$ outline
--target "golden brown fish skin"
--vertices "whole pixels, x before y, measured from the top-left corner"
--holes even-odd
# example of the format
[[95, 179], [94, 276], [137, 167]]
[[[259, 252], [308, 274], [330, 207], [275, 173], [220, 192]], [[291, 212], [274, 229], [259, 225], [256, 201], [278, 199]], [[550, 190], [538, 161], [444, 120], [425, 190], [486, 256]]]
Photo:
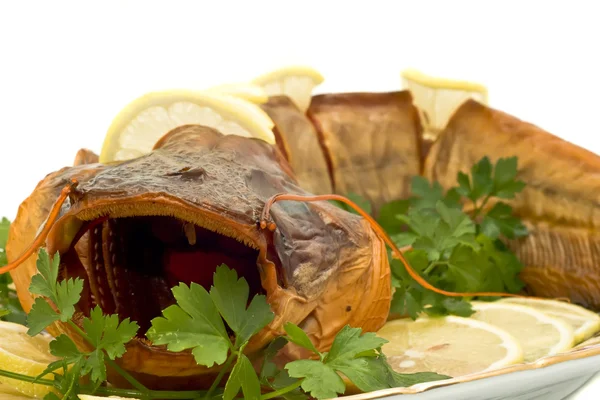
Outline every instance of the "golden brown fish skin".
[[370, 201], [376, 214], [381, 205], [392, 200], [409, 197], [411, 177], [421, 174], [422, 169], [421, 154], [422, 150], [421, 129], [417, 110], [413, 104], [411, 94], [407, 91], [383, 93], [348, 93], [319, 95], [313, 97], [307, 114], [317, 129], [330, 166], [334, 191], [339, 194], [357, 193]]
[[[7, 257], [9, 261], [17, 258], [34, 240], [38, 231], [45, 221], [54, 203], [58, 197], [62, 189], [68, 182], [64, 178], [65, 174], [78, 176], [85, 179], [96, 173], [96, 167], [84, 165], [72, 167], [67, 167], [46, 176], [36, 187], [32, 193], [19, 207], [16, 218], [10, 225], [9, 236], [6, 246]], [[10, 272], [12, 278], [15, 283], [19, 300], [25, 312], [29, 312], [34, 301], [34, 297], [30, 294], [28, 289], [31, 281], [31, 277], [37, 273], [37, 255], [32, 255], [17, 269]]]
[[600, 311], [600, 274], [598, 267], [600, 260], [600, 235], [594, 230], [582, 227], [574, 227], [544, 224], [542, 221], [535, 224], [527, 223], [531, 233], [526, 237], [510, 243], [517, 256], [526, 267], [521, 274], [522, 279], [526, 282], [528, 292], [543, 297], [553, 297], [568, 298], [573, 302]]
[[89, 164], [98, 163], [99, 161], [99, 156], [95, 153], [92, 151], [88, 149], [80, 149], [77, 153], [74, 162], [74, 166]]
[[265, 103], [260, 106], [266, 112], [276, 125], [274, 131], [277, 138], [277, 144], [281, 148], [294, 172], [300, 186], [309, 192], [317, 194], [323, 194], [332, 193], [332, 186], [327, 162], [316, 131], [312, 123], [303, 112], [299, 110], [293, 101], [286, 96], [273, 96]]
[[[51, 231], [46, 244], [50, 253], [70, 254], [71, 241], [85, 223], [106, 215], [112, 218], [143, 215], [170, 215], [242, 241], [259, 251], [257, 266], [266, 298], [276, 316], [271, 324], [252, 339], [246, 350], [250, 357], [258, 357], [262, 348], [283, 331], [283, 324], [288, 321], [301, 325], [322, 351], [327, 350], [337, 332], [346, 324], [361, 327], [366, 331], [375, 331], [383, 325], [389, 311], [391, 286], [385, 246], [364, 219], [346, 212], [327, 202], [309, 203], [282, 201], [272, 206], [271, 215], [278, 228], [273, 233], [258, 229], [257, 224], [267, 198], [279, 192], [306, 194], [297, 184], [287, 163], [276, 148], [262, 141], [236, 136], [224, 136], [212, 129], [199, 126], [182, 126], [160, 139], [153, 152], [140, 158], [120, 163], [83, 165], [63, 169], [47, 176], [23, 204], [11, 229], [7, 248], [9, 260], [15, 259], [32, 241], [64, 183], [76, 177], [80, 185], [61, 210], [61, 215]], [[119, 362], [123, 368], [136, 374], [152, 387], [164, 388], [200, 387], [211, 380], [205, 376], [219, 369], [197, 366], [190, 352], [170, 353], [162, 346], [152, 346], [147, 340], [136, 338], [127, 345], [127, 352]], [[32, 276], [37, 272], [33, 255], [27, 263], [12, 272], [21, 302], [26, 311], [30, 310], [33, 298], [28, 289]], [[67, 324], [57, 323], [50, 330], [52, 334], [66, 333], [85, 349], [85, 344]], [[80, 308], [75, 317], [76, 322], [84, 318]], [[301, 354], [293, 347], [288, 354]]]
[[532, 294], [549, 297], [567, 297], [588, 307], [600, 309], [600, 236], [597, 231], [600, 226], [600, 157], [539, 128], [509, 115], [471, 100], [461, 106], [453, 116], [432, 147], [425, 161], [425, 176], [431, 180], [437, 180], [445, 187], [455, 186], [457, 173], [461, 171], [465, 172], [483, 157], [488, 155], [493, 162], [502, 157], [518, 156], [518, 178], [526, 182], [526, 187], [511, 203], [516, 214], [523, 218], [530, 230], [529, 237], [511, 242], [512, 247], [526, 267], [522, 276]]

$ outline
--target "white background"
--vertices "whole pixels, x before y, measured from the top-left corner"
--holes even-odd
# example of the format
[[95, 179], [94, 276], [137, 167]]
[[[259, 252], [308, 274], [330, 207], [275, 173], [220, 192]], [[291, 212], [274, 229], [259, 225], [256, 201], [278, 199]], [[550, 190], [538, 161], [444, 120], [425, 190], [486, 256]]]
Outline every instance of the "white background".
[[[390, 2], [281, 1], [263, 2], [257, 0], [244, 2], [112, 1], [92, 2], [31, 2], [1, 1], [0, 8], [0, 171], [2, 175], [0, 214], [13, 218], [19, 204], [45, 174], [71, 163], [77, 150], [83, 146], [99, 152], [106, 129], [122, 106], [147, 91], [177, 87], [201, 88], [223, 83], [246, 81], [259, 74], [287, 64], [308, 64], [320, 70], [326, 79], [318, 91], [382, 91], [400, 89], [399, 72], [410, 66], [435, 75], [481, 82], [489, 87], [491, 105], [538, 125], [566, 139], [598, 153], [600, 149], [598, 118], [600, 105], [599, 13], [593, 1], [559, 1], [434, 2], [430, 1]], [[577, 399], [597, 398], [589, 393]]]

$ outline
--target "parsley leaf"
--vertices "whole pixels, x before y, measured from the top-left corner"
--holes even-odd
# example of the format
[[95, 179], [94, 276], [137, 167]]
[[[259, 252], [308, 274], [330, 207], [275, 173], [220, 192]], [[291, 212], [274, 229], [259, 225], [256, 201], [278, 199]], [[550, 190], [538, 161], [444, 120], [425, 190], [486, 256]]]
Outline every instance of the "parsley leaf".
[[475, 312], [472, 307], [470, 302], [467, 301], [463, 298], [455, 298], [447, 297], [442, 300], [442, 304], [445, 309], [450, 314], [456, 315], [464, 317], [469, 317]]
[[247, 341], [264, 327], [271, 323], [274, 318], [274, 315], [264, 295], [255, 295], [252, 300], [246, 311], [242, 327], [238, 333], [237, 331], [236, 344], [240, 345]]
[[83, 376], [91, 373], [91, 377], [92, 381], [97, 383], [106, 381], [107, 375], [104, 354], [101, 350], [97, 349], [89, 353], [82, 368], [81, 372]]
[[[98, 385], [106, 380], [105, 352], [109, 359], [113, 360], [125, 354], [125, 344], [132, 340], [138, 329], [137, 322], [130, 322], [128, 318], [120, 322], [117, 315], [104, 316], [100, 308], [96, 307], [92, 310], [89, 318], [84, 318], [83, 325], [86, 332], [86, 338], [94, 348], [90, 353], [82, 353], [67, 335], [60, 335], [50, 343], [50, 353], [63, 359], [49, 365], [39, 378], [50, 372], [63, 367], [61, 364], [78, 366], [78, 368], [71, 368], [65, 379], [78, 379], [79, 375], [74, 378], [70, 375], [77, 374], [84, 376], [91, 373], [91, 381]], [[44, 301], [39, 298], [35, 300]]]
[[261, 295], [254, 296], [248, 308], [246, 309], [249, 293], [249, 288], [248, 284], [244, 278], [238, 278], [237, 272], [233, 269], [229, 269], [226, 265], [220, 265], [216, 270], [214, 277], [214, 284], [210, 291], [210, 295], [216, 307], [227, 323], [237, 336], [235, 345], [239, 346], [248, 339], [273, 320], [274, 316], [267, 302], [265, 296]]
[[410, 200], [406, 199], [407, 200], [400, 200], [392, 201], [381, 206], [377, 220], [377, 221], [386, 232], [391, 235], [395, 235], [402, 232], [401, 226], [396, 218], [397, 214], [398, 215], [406, 214], [410, 206]]
[[337, 335], [327, 356], [324, 362], [335, 364], [337, 361], [345, 359], [352, 359], [363, 353], [380, 348], [383, 344], [387, 343], [387, 340], [377, 337], [375, 333], [370, 332], [361, 335], [362, 331], [360, 328], [352, 328], [346, 325]]
[[318, 350], [314, 346], [312, 342], [308, 336], [301, 328], [296, 325], [289, 322], [284, 325], [284, 329], [287, 334], [287, 340], [296, 344], [316, 354], [319, 354]]
[[[504, 158], [500, 158], [493, 167], [488, 157], [484, 157], [481, 161], [472, 167], [471, 171], [472, 179], [467, 175], [461, 172], [459, 173], [457, 178], [459, 185], [456, 189], [459, 194], [470, 199], [475, 206], [479, 200], [483, 199], [478, 209], [483, 208], [489, 198], [494, 197], [505, 199], [511, 199], [525, 187], [525, 183], [521, 181], [516, 180], [517, 174], [517, 157]], [[475, 216], [479, 213], [476, 206]]]
[[506, 199], [511, 199], [515, 197], [516, 193], [520, 192], [525, 187], [525, 183], [522, 181], [516, 181], [517, 171], [517, 157], [511, 157], [509, 158], [502, 158], [497, 161], [494, 171], [494, 192], [495, 197]]
[[457, 190], [459, 194], [470, 199], [474, 203], [479, 199], [490, 194], [494, 188], [494, 183], [492, 177], [492, 165], [488, 157], [485, 157], [471, 168], [471, 178], [467, 175], [461, 172], [457, 175], [457, 180], [459, 184]]
[[210, 295], [216, 307], [227, 323], [234, 332], [240, 332], [245, 319], [245, 311], [249, 293], [249, 287], [245, 279], [238, 279], [237, 273], [234, 269], [230, 269], [222, 264], [215, 272], [213, 280], [213, 287], [211, 288]]
[[[275, 356], [288, 342], [289, 337], [278, 337], [268, 345], [264, 353], [263, 363], [260, 372], [260, 381], [262, 385], [269, 387], [274, 390], [278, 390], [286, 388], [293, 384], [298, 383], [298, 380], [289, 376], [287, 370], [283, 369], [279, 370], [273, 361], [272, 361]], [[308, 398], [299, 388], [297, 388], [280, 395], [280, 397], [289, 400], [304, 400]], [[294, 327], [293, 330], [302, 330], [294, 324], [285, 324]], [[308, 338], [303, 331], [301, 332]], [[314, 347], [311, 342], [310, 346]]]
[[[290, 377], [288, 371], [284, 369], [278, 371], [273, 380], [269, 382], [269, 386], [274, 390], [278, 390], [288, 388], [292, 385], [298, 383], [298, 379]], [[305, 400], [309, 398], [302, 390], [299, 386], [296, 389], [283, 393], [280, 397], [287, 400]]]
[[421, 210], [435, 208], [437, 203], [441, 201], [448, 207], [460, 208], [460, 196], [456, 189], [451, 189], [445, 193], [441, 185], [437, 182], [430, 183], [426, 178], [419, 176], [412, 177], [411, 186], [412, 197], [409, 201], [412, 208]]
[[51, 307], [47, 301], [41, 298], [36, 298], [31, 310], [27, 318], [28, 324], [28, 335], [34, 336], [42, 332], [47, 327], [60, 319], [59, 314]]
[[90, 317], [83, 320], [83, 324], [85, 331], [93, 346], [99, 350], [105, 350], [111, 360], [121, 357], [125, 352], [125, 344], [132, 340], [139, 328], [138, 322], [131, 322], [129, 318], [120, 321], [117, 315], [104, 316], [100, 307], [96, 306], [90, 313]]
[[60, 262], [60, 257], [57, 252], [51, 261], [47, 251], [42, 248], [38, 254], [37, 267], [39, 273], [33, 276], [30, 287], [30, 293], [40, 295], [48, 298], [56, 305], [58, 312], [54, 311], [46, 301], [39, 298], [35, 301], [31, 311], [28, 317], [28, 322], [30, 329], [28, 333], [34, 335], [40, 332], [52, 323], [58, 320], [65, 322], [69, 321], [72, 317], [75, 311], [74, 305], [79, 301], [81, 293], [83, 289], [83, 280], [79, 279], [71, 279], [57, 282]]
[[319, 361], [313, 360], [298, 360], [287, 364], [285, 368], [287, 369], [290, 376], [296, 378], [303, 378], [301, 386], [303, 390], [318, 399], [336, 398], [339, 393], [343, 393], [346, 388], [344, 383], [340, 376], [329, 366]]
[[[249, 285], [243, 277], [238, 279], [237, 271], [222, 265], [216, 268], [210, 293], [200, 285], [193, 283], [189, 287], [183, 283], [172, 289], [177, 303], [163, 310], [163, 316], [151, 320], [152, 325], [146, 336], [155, 344], [166, 344], [168, 350], [176, 352], [191, 349], [197, 363], [208, 367], [223, 364], [226, 360], [230, 350], [235, 351], [243, 346], [255, 334], [271, 322], [275, 316], [263, 295], [254, 296], [248, 307]], [[223, 318], [236, 335], [234, 344], [229, 340]]]
[[223, 396], [223, 400], [231, 400], [235, 398], [241, 389], [244, 397], [244, 399], [257, 400], [261, 398], [261, 388], [259, 380], [249, 359], [245, 355], [241, 354], [238, 359], [237, 363], [234, 367], [226, 384]]
[[309, 360], [301, 360], [290, 362], [285, 367], [291, 377], [304, 378], [301, 385], [303, 389], [317, 399], [332, 398], [345, 391], [345, 384], [336, 371], [340, 371], [361, 389], [360, 385], [368, 374], [379, 375], [370, 370], [365, 356], [376, 356], [375, 350], [388, 341], [379, 338], [371, 332], [361, 336], [361, 329], [345, 326], [337, 335], [328, 354], [324, 357], [323, 361]]
[[155, 344], [159, 345], [166, 344], [169, 351], [180, 352], [187, 349], [191, 349], [197, 363], [208, 367], [212, 367], [215, 363], [219, 365], [225, 362], [231, 344], [222, 319], [208, 292], [200, 285], [193, 283], [189, 287], [183, 283], [171, 289], [178, 303], [163, 310], [163, 316], [155, 318], [151, 322], [152, 326], [147, 333], [147, 337]]
[[426, 251], [430, 261], [437, 261], [441, 258], [449, 255], [452, 250], [459, 244], [463, 244], [475, 248], [478, 246], [475, 240], [476, 227], [472, 220], [459, 209], [451, 208], [446, 205], [440, 199], [435, 205], [435, 209], [422, 210], [412, 209], [407, 216], [399, 216], [406, 223], [412, 232], [414, 240], [410, 243], [414, 249], [421, 249]]
[[69, 336], [62, 334], [50, 343], [50, 353], [55, 356], [64, 359], [67, 363], [71, 363], [75, 361], [83, 355]]
[[[424, 177], [415, 177], [412, 182], [412, 196], [408, 209], [403, 213], [392, 216], [393, 211], [385, 213], [388, 233], [399, 247], [412, 246], [404, 254], [414, 270], [435, 286], [444, 290], [458, 292], [518, 292], [524, 286], [518, 276], [523, 266], [499, 238], [515, 239], [527, 235], [526, 226], [513, 214], [510, 205], [497, 200], [513, 198], [524, 187], [524, 183], [517, 180], [517, 157], [499, 159], [494, 166], [487, 156], [472, 167], [469, 174], [459, 172], [457, 176], [457, 186], [445, 192], [438, 182], [429, 183]], [[417, 318], [419, 314], [440, 315], [454, 314], [465, 316], [471, 315], [473, 311], [467, 300], [462, 298], [451, 298], [426, 290], [407, 274], [402, 263], [390, 257], [394, 294], [390, 312]], [[472, 203], [472, 210], [468, 213], [462, 210], [462, 203]], [[395, 204], [387, 210], [402, 210]], [[494, 203], [491, 208], [486, 206], [491, 199]]]
[[268, 345], [264, 352], [263, 361], [260, 372], [260, 378], [262, 383], [267, 385], [270, 384], [268, 379], [276, 376], [278, 371], [277, 366], [273, 363], [273, 359], [276, 355], [289, 341], [284, 337], [278, 337]]
[[498, 238], [501, 234], [510, 239], [526, 236], [528, 232], [524, 224], [516, 217], [512, 216], [512, 209], [509, 205], [499, 202], [494, 205], [492, 209], [486, 213], [481, 224], [481, 232], [492, 239]]
[[30, 290], [32, 293], [47, 297], [56, 303], [57, 299], [56, 295], [58, 282], [57, 283], [59, 269], [60, 259], [59, 255], [56, 255], [52, 261], [44, 248], [39, 251], [37, 262], [37, 268], [39, 273], [33, 277], [30, 286]]

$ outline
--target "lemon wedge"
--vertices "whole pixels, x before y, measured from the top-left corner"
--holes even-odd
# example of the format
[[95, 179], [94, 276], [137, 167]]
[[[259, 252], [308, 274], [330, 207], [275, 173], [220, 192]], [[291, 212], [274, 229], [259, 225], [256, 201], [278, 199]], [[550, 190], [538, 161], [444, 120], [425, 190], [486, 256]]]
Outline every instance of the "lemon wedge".
[[498, 302], [491, 303], [485, 302], [472, 302], [473, 309], [476, 311], [471, 318], [491, 324], [506, 331], [518, 340], [523, 350], [525, 362], [531, 362], [543, 357], [556, 354], [567, 350], [573, 347], [575, 343], [575, 337], [574, 332], [570, 325], [560, 319], [553, 317], [533, 308], [517, 304]]
[[404, 88], [409, 90], [413, 97], [414, 104], [418, 108], [424, 130], [424, 137], [431, 140], [435, 139], [438, 135], [445, 127], [452, 114], [468, 99], [472, 98], [484, 104], [488, 103], [488, 92], [486, 86], [471, 82], [438, 78], [426, 75], [419, 71], [412, 69], [402, 71], [401, 76]]
[[232, 96], [246, 100], [256, 104], [262, 104], [267, 102], [269, 97], [265, 90], [258, 85], [250, 83], [238, 83], [234, 84], [227, 84], [215, 86], [204, 90], [204, 92]]
[[453, 377], [495, 369], [521, 362], [523, 358], [522, 350], [517, 340], [507, 332], [489, 324], [468, 318], [448, 316], [433, 318], [422, 317], [414, 321], [407, 319], [399, 319], [388, 322], [378, 331], [377, 335], [389, 341], [382, 348], [383, 353], [388, 357], [388, 361], [394, 370], [400, 373], [435, 372]]
[[[47, 335], [39, 335], [32, 337], [27, 334], [27, 328], [22, 325], [3, 321], [0, 321], [0, 366], [5, 370], [34, 377], [43, 372], [50, 363], [59, 360], [50, 354], [49, 349], [49, 342], [53, 339]], [[4, 377], [0, 377], [0, 384], [7, 388], [20, 393], [26, 396], [43, 398], [50, 390], [48, 386], [20, 381]], [[52, 380], [53, 376], [50, 374], [43, 378]]]
[[307, 110], [311, 101], [313, 89], [323, 82], [324, 78], [319, 72], [312, 68], [303, 66], [289, 66], [268, 73], [260, 76], [254, 79], [253, 83], [262, 87], [268, 95], [272, 96], [277, 95], [286, 95], [303, 111]]
[[590, 338], [596, 333], [600, 331], [600, 316], [595, 313], [577, 305], [555, 300], [547, 299], [519, 298], [506, 298], [500, 302], [518, 304], [531, 307], [548, 315], [562, 320], [571, 326], [574, 331], [576, 345]]
[[262, 139], [271, 144], [276, 142], [272, 131], [274, 124], [265, 112], [257, 105], [238, 97], [208, 91], [202, 92], [183, 90], [172, 90], [147, 94], [135, 100], [128, 105], [116, 116], [107, 132], [100, 156], [100, 162], [120, 161], [135, 158], [150, 152], [157, 141], [172, 129], [185, 124], [199, 124], [216, 129], [226, 135], [231, 134]]

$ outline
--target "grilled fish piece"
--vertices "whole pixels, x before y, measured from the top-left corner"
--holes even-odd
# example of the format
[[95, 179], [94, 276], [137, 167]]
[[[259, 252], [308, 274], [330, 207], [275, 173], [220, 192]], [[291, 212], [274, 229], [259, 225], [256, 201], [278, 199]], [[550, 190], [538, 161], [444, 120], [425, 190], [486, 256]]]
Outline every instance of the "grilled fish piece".
[[273, 121], [275, 125], [274, 131], [278, 144], [295, 173], [299, 185], [309, 192], [317, 194], [324, 194], [332, 192], [330, 173], [324, 152], [315, 128], [310, 120], [306, 116], [295, 104], [292, 100], [285, 96], [274, 96], [269, 98], [268, 102], [261, 106]]
[[376, 214], [381, 205], [392, 200], [408, 197], [410, 188], [410, 180], [415, 175], [419, 175], [422, 169], [421, 156], [422, 149], [421, 130], [418, 114], [409, 91], [384, 93], [351, 93], [318, 95], [313, 97], [307, 113], [317, 130], [328, 161], [334, 191], [339, 194], [357, 193], [370, 201]]
[[[226, 263], [249, 281], [252, 294], [264, 293], [276, 317], [270, 325], [254, 337], [245, 350], [254, 359], [275, 335], [283, 334], [283, 324], [289, 321], [300, 325], [322, 351], [328, 349], [338, 331], [347, 323], [373, 332], [383, 325], [389, 312], [391, 289], [387, 256], [384, 245], [364, 219], [344, 211], [328, 202], [309, 203], [282, 201], [272, 206], [271, 216], [277, 225], [275, 232], [260, 229], [257, 224], [267, 199], [278, 192], [307, 194], [297, 183], [288, 164], [276, 148], [260, 140], [223, 135], [212, 129], [199, 126], [181, 126], [162, 138], [150, 154], [128, 161], [108, 164], [88, 163], [94, 157], [77, 157], [79, 166], [64, 168], [47, 176], [23, 203], [11, 228], [7, 249], [8, 259], [13, 261], [30, 245], [66, 181], [76, 177], [80, 184], [62, 207], [60, 217], [53, 226], [46, 243], [49, 254], [61, 253], [61, 277], [82, 277], [85, 281], [83, 297], [77, 308], [75, 321], [79, 321], [97, 304], [106, 312], [117, 312], [121, 318], [131, 317], [147, 328], [151, 319], [173, 300], [169, 288], [181, 281], [198, 283], [208, 288], [217, 265]], [[162, 346], [154, 346], [144, 338], [144, 330], [127, 347], [127, 353], [118, 362], [143, 382], [156, 389], [201, 387], [211, 382], [211, 376], [218, 368], [207, 369], [196, 364], [190, 352], [170, 353]], [[24, 264], [11, 272], [22, 306], [28, 313], [34, 300], [28, 289], [32, 277], [37, 271], [33, 255]], [[85, 349], [85, 343], [68, 325], [58, 322], [50, 330], [52, 334], [66, 333]], [[301, 354], [292, 348], [287, 355]]]
[[469, 100], [458, 109], [432, 147], [426, 159], [424, 175], [431, 180], [437, 180], [445, 187], [455, 186], [458, 171], [468, 172], [469, 168], [483, 157], [488, 155], [493, 162], [502, 157], [518, 156], [519, 167], [518, 178], [526, 182], [526, 187], [511, 203], [515, 213], [523, 219], [531, 232], [528, 237], [510, 242], [511, 246], [525, 266], [522, 276], [531, 294], [544, 297], [566, 297], [587, 307], [600, 310], [600, 235], [597, 231], [600, 226], [600, 199], [596, 191], [600, 186], [600, 157], [541, 129], [507, 114], [487, 107], [473, 100]]

